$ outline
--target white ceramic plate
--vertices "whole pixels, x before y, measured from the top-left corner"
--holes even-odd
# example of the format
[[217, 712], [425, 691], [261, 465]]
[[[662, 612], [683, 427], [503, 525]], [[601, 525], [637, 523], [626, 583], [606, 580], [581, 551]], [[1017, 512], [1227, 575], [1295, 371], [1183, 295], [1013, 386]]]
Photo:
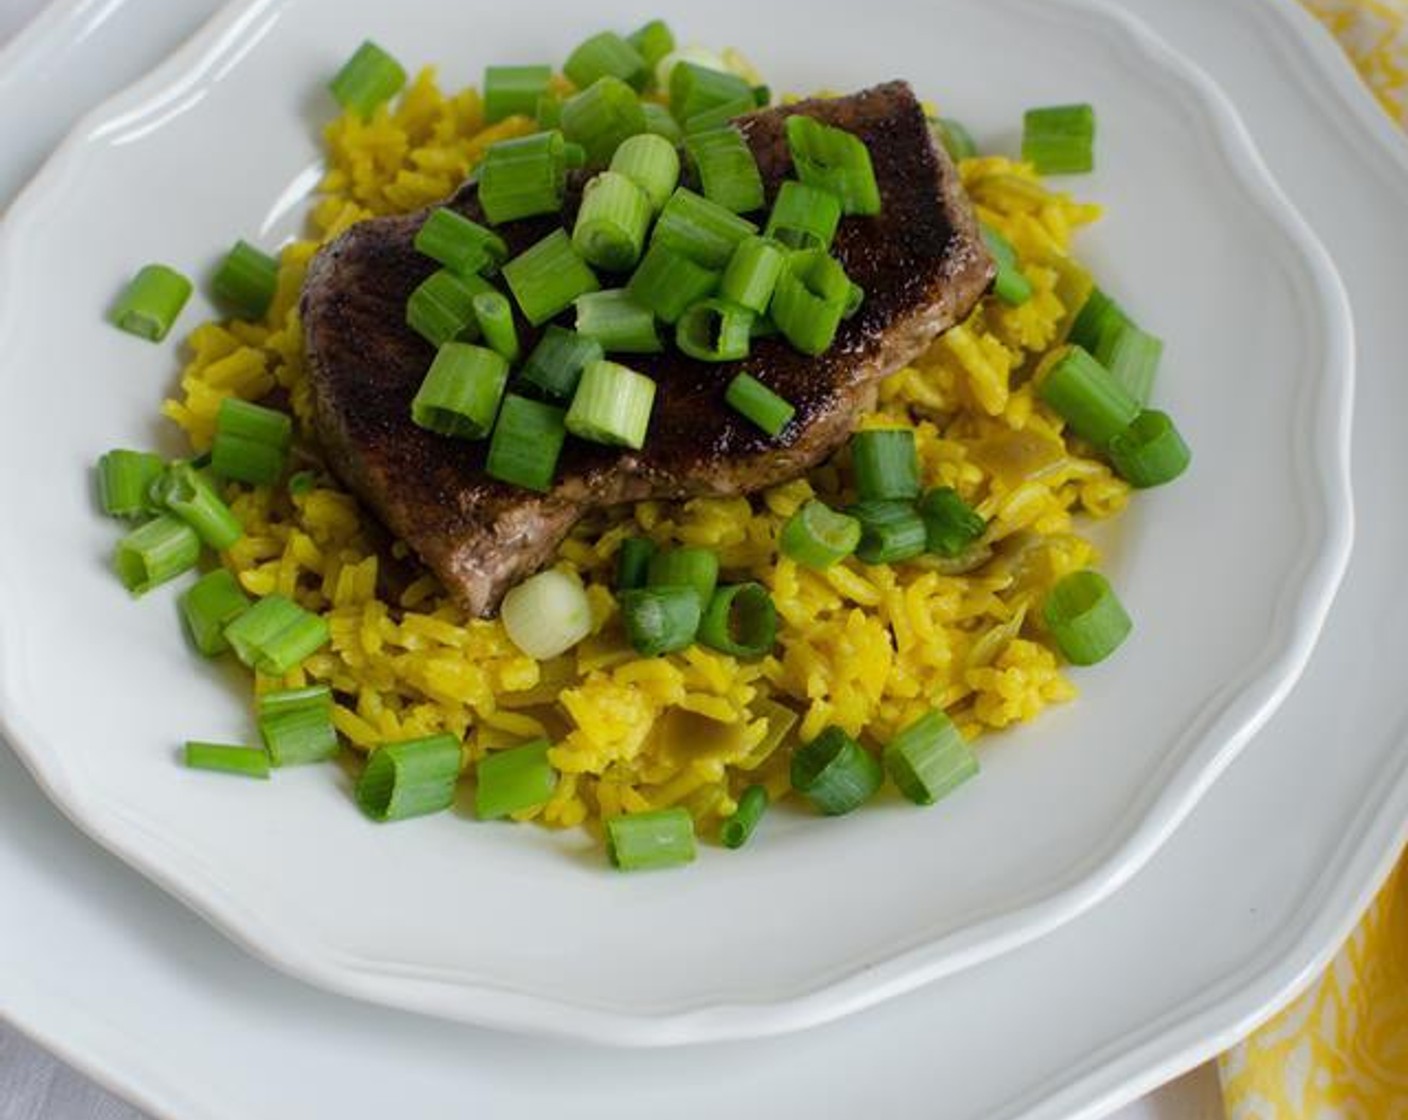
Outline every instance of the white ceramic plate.
[[[776, 48], [795, 9], [719, 4], [675, 19], [691, 38], [733, 40], [747, 26], [751, 53], [780, 87], [848, 86], [905, 73], [993, 144], [1009, 148], [1023, 106], [1080, 96], [1101, 106], [1102, 172], [1075, 185], [1108, 204], [1112, 216], [1085, 243], [1095, 268], [1171, 345], [1160, 397], [1195, 445], [1197, 468], [1178, 486], [1140, 502], [1110, 564], [1141, 633], [1114, 665], [1082, 676], [1086, 699], [987, 750], [987, 776], [941, 812], [872, 811], [839, 824], [781, 817], [746, 858], [715, 853], [679, 876], [614, 877], [565, 854], [584, 845], [526, 830], [476, 828], [453, 816], [378, 830], [359, 819], [331, 771], [283, 774], [271, 789], [210, 780], [173, 766], [174, 745], [191, 736], [240, 736], [247, 718], [231, 682], [194, 664], [178, 639], [169, 592], [130, 604], [104, 568], [114, 531], [83, 506], [82, 470], [106, 447], [158, 439], [155, 405], [173, 375], [173, 358], [105, 328], [96, 316], [135, 261], [165, 258], [196, 270], [239, 233], [271, 238], [294, 230], [324, 106], [317, 84], [365, 34], [407, 60], [442, 60], [447, 82], [470, 81], [487, 60], [561, 55], [587, 31], [647, 14], [624, 4], [595, 5], [588, 23], [565, 6], [539, 20], [407, 0], [391, 18], [380, 5], [266, 1], [235, 7], [149, 79], [89, 119], [12, 212], [0, 248], [0, 369], [9, 405], [0, 421], [0, 498], [25, 548], [0, 555], [0, 697], [10, 737], [55, 800], [83, 827], [269, 961], [341, 991], [473, 1021], [629, 1042], [659, 1043], [784, 1030], [840, 1015], [1038, 935], [1110, 891], [1146, 859], [1288, 689], [1307, 656], [1348, 552], [1349, 510], [1345, 459], [1350, 362], [1347, 308], [1326, 258], [1265, 176], [1225, 100], [1148, 34], [1101, 7], [1021, 1], [877, 6], [859, 43], [841, 25], [814, 25], [806, 58]], [[61, 501], [31, 479], [73, 479]], [[55, 596], [82, 629], [53, 626]], [[906, 850], [904, 875], [872, 873]], [[988, 59], [1001, 56], [1004, 78], [993, 90]]]

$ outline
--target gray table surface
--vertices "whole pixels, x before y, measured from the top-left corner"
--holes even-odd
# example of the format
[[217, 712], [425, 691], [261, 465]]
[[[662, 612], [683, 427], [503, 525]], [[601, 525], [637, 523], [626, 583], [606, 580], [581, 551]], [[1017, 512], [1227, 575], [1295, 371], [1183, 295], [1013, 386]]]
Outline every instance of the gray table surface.
[[[103, 1090], [0, 1022], [0, 1120], [146, 1120], [145, 1116]], [[1214, 1070], [1204, 1067], [1112, 1116], [1107, 1120], [1220, 1120], [1223, 1114]], [[45, 4], [47, 0], [0, 0], [0, 47], [4, 46]]]

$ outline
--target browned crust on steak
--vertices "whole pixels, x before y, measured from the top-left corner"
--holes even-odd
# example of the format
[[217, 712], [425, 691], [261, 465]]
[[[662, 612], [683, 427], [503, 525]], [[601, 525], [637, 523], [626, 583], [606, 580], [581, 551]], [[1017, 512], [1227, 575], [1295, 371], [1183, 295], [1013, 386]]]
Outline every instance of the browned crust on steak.
[[[933, 143], [922, 110], [907, 84], [896, 81], [850, 96], [761, 111], [738, 122], [758, 158], [770, 203], [792, 167], [783, 124], [788, 115], [802, 112], [860, 135], [870, 150], [883, 203], [880, 216], [846, 218], [833, 250], [867, 297], [859, 313], [842, 325], [832, 349], [818, 358], [806, 357], [778, 338], [756, 340], [747, 362], [709, 365], [675, 351], [625, 359], [659, 384], [646, 447], [637, 453], [568, 439], [553, 491], [542, 496], [490, 479], [483, 470], [487, 444], [448, 439], [419, 429], [410, 420], [410, 403], [434, 354], [431, 346], [404, 325], [405, 300], [436, 265], [413, 250], [412, 240], [427, 212], [359, 223], [320, 251], [310, 266], [301, 305], [316, 424], [329, 464], [396, 534], [408, 542], [469, 611], [490, 615], [507, 589], [548, 562], [572, 525], [589, 509], [633, 500], [747, 493], [799, 476], [845, 440], [858, 413], [873, 404], [877, 381], [920, 354], [938, 334], [966, 316], [990, 283], [994, 272], [954, 166]], [[797, 407], [797, 417], [779, 439], [771, 440], [724, 404], [724, 387], [744, 367]], [[514, 222], [500, 231], [516, 254], [562, 224], [557, 217]], [[474, 187], [468, 184], [448, 204], [482, 221]], [[535, 334], [520, 320], [525, 346]], [[575, 197], [565, 215], [570, 226]]]

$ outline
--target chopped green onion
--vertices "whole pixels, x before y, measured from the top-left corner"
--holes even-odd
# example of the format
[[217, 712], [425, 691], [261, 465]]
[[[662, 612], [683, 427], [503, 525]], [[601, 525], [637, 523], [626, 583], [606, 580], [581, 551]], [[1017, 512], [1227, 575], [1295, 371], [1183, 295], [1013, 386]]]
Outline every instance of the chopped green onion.
[[419, 426], [442, 435], [479, 440], [490, 433], [507, 380], [508, 364], [503, 356], [491, 350], [463, 343], [451, 342], [441, 346], [412, 402], [411, 411], [413, 422]]
[[416, 250], [461, 275], [482, 273], [502, 263], [508, 257], [508, 247], [502, 238], [491, 230], [444, 206], [433, 210], [416, 233], [413, 244]]
[[613, 817], [606, 821], [608, 857], [614, 866], [623, 871], [659, 869], [687, 864], [695, 859], [695, 843], [693, 819], [684, 807], [675, 807]]
[[854, 433], [850, 442], [856, 490], [860, 501], [915, 500], [920, 492], [918, 455], [913, 431], [906, 429], [870, 429]]
[[1037, 391], [1040, 399], [1066, 420], [1076, 434], [1103, 448], [1110, 440], [1128, 427], [1139, 411], [1139, 406], [1126, 390], [1086, 351], [1077, 346], [1068, 346], [1049, 361], [1038, 375]]
[[722, 298], [761, 316], [766, 312], [778, 280], [786, 266], [788, 254], [782, 245], [762, 237], [750, 236], [738, 242], [720, 281], [720, 294]]
[[561, 121], [562, 99], [553, 93], [544, 93], [538, 97], [533, 115], [540, 132], [561, 128]]
[[574, 49], [563, 66], [563, 73], [580, 89], [585, 89], [601, 78], [609, 76], [625, 82], [637, 91], [644, 88], [651, 72], [640, 52], [619, 34], [608, 31], [592, 36]]
[[565, 230], [558, 229], [503, 266], [502, 273], [522, 311], [532, 325], [540, 326], [568, 307], [580, 296], [588, 292], [599, 290], [600, 285], [594, 273], [573, 247], [572, 240]]
[[768, 107], [772, 101], [772, 91], [770, 86], [763, 84], [752, 87], [756, 105], [760, 108]]
[[785, 523], [779, 538], [779, 546], [782, 554], [809, 569], [820, 570], [829, 567], [855, 552], [863, 534], [861, 524], [856, 518], [833, 510], [818, 500], [808, 500]]
[[278, 767], [323, 761], [338, 753], [338, 738], [332, 719], [332, 695], [327, 685], [276, 691], [259, 695], [257, 702], [258, 723], [261, 735], [273, 764]]
[[704, 66], [688, 60], [680, 60], [672, 69], [669, 79], [670, 110], [677, 120], [684, 121], [704, 111], [744, 99], [753, 100], [752, 88], [746, 80], [733, 73]]
[[937, 138], [955, 164], [961, 160], [975, 158], [978, 154], [978, 147], [969, 130], [959, 121], [952, 118], [940, 118], [930, 123]]
[[585, 167], [588, 159], [586, 148], [582, 145], [574, 142], [566, 142], [564, 146], [564, 158], [566, 167], [570, 170], [577, 170]]
[[372, 41], [365, 40], [331, 80], [328, 87], [333, 97], [345, 111], [352, 112], [364, 118], [371, 116], [375, 109], [396, 95], [405, 83], [406, 73], [396, 59]]
[[683, 125], [683, 131], [687, 137], [697, 134], [720, 130], [730, 126], [738, 118], [755, 110], [756, 103], [750, 91], [750, 94], [697, 113], [685, 119]]
[[710, 295], [719, 284], [719, 274], [694, 262], [686, 256], [656, 241], [650, 246], [637, 269], [628, 282], [626, 289], [634, 300], [651, 310], [653, 314], [667, 324], [676, 323], [689, 307]]
[[768, 592], [762, 584], [751, 582], [718, 588], [714, 593], [702, 616], [697, 638], [702, 644], [739, 659], [754, 660], [770, 653], [776, 641], [777, 625], [777, 610]]
[[1111, 439], [1106, 452], [1117, 473], [1136, 488], [1147, 488], [1164, 484], [1180, 476], [1187, 469], [1192, 455], [1170, 417], [1158, 410], [1142, 410], [1126, 429]]
[[697, 170], [704, 194], [707, 199], [735, 213], [744, 213], [761, 208], [765, 200], [764, 186], [756, 159], [740, 131], [732, 126], [706, 131], [696, 131], [687, 137], [685, 147]]
[[1062, 174], [1090, 172], [1094, 165], [1093, 151], [1096, 122], [1093, 108], [1088, 103], [1029, 109], [1025, 114], [1022, 144], [1022, 159], [1032, 165], [1039, 174]]
[[925, 526], [927, 551], [949, 558], [956, 558], [982, 537], [987, 528], [985, 520], [950, 487], [940, 487], [927, 491], [919, 502], [918, 509]]
[[493, 478], [541, 493], [550, 491], [566, 433], [563, 409], [509, 393], [504, 399], [492, 435], [486, 462], [486, 472]]
[[217, 550], [228, 549], [243, 536], [243, 526], [206, 478], [190, 464], [178, 462], [170, 466], [153, 483], [153, 495], [165, 509], [179, 517], [194, 529], [206, 545]]
[[356, 799], [362, 810], [371, 818], [379, 822], [395, 821], [446, 810], [453, 803], [461, 762], [461, 745], [451, 733], [442, 734], [381, 746], [371, 754], [356, 787]]
[[861, 523], [862, 534], [854, 555], [863, 562], [872, 565], [893, 564], [914, 558], [925, 551], [927, 540], [924, 522], [911, 503], [899, 501], [873, 501], [857, 503], [846, 511]]
[[608, 270], [623, 271], [632, 268], [641, 257], [652, 214], [650, 197], [630, 178], [617, 172], [605, 171], [595, 176], [586, 186], [573, 230], [573, 244], [580, 256], [589, 263]]
[[549, 569], [538, 573], [514, 587], [505, 595], [501, 608], [501, 618], [509, 638], [524, 654], [538, 661], [544, 661], [558, 656], [574, 646], [592, 631], [592, 616], [590, 604], [581, 582], [573, 576], [555, 569]]
[[1047, 595], [1043, 608], [1044, 621], [1062, 654], [1074, 665], [1091, 665], [1104, 660], [1122, 644], [1133, 628], [1132, 621], [1106, 579], [1097, 572], [1087, 569], [1069, 574], [1057, 582]]
[[604, 351], [599, 343], [560, 326], [549, 325], [517, 376], [519, 385], [529, 387], [539, 395], [551, 400], [570, 400], [576, 389], [585, 365], [604, 358]]
[[782, 182], [767, 223], [765, 234], [791, 249], [830, 250], [841, 216], [841, 203], [836, 195], [827, 190], [792, 180]]
[[650, 560], [647, 583], [650, 588], [673, 587], [686, 587], [692, 589], [699, 599], [701, 612], [710, 604], [716, 588], [719, 574], [719, 559], [713, 551], [700, 547], [680, 547], [655, 553]]
[[479, 337], [479, 326], [474, 307], [474, 299], [479, 293], [490, 290], [488, 284], [474, 274], [460, 275], [442, 268], [431, 274], [413, 291], [407, 302], [406, 319], [409, 326], [436, 347], [452, 341], [473, 341]]
[[97, 467], [98, 494], [102, 509], [110, 516], [126, 518], [140, 516], [153, 512], [148, 495], [151, 484], [163, 474], [165, 466], [160, 456], [153, 453], [115, 449], [107, 452], [99, 459]]
[[257, 602], [227, 626], [224, 633], [225, 639], [243, 664], [269, 676], [280, 676], [290, 671], [327, 642], [330, 635], [327, 621], [322, 617], [304, 609], [282, 595], [272, 594]]
[[124, 331], [154, 342], [163, 340], [180, 313], [192, 291], [192, 285], [186, 277], [165, 265], [150, 263], [141, 269], [126, 287], [112, 310], [111, 321]]
[[551, 745], [545, 738], [516, 747], [492, 752], [481, 759], [476, 768], [475, 812], [481, 820], [499, 819], [519, 811], [542, 805], [551, 797], [557, 782], [557, 775], [547, 757]]
[[841, 815], [856, 809], [876, 793], [883, 782], [883, 772], [879, 761], [839, 727], [829, 727], [808, 744], [797, 749], [791, 761], [790, 777], [792, 788], [806, 797], [825, 815]]
[[618, 556], [616, 586], [617, 591], [638, 589], [647, 585], [650, 562], [656, 552], [656, 546], [651, 539], [643, 537], [630, 537], [622, 541]]
[[222, 632], [231, 622], [249, 608], [250, 602], [233, 575], [227, 569], [219, 568], [205, 574], [180, 596], [180, 611], [190, 637], [199, 652], [208, 657], [214, 656], [230, 648]]
[[566, 417], [566, 428], [574, 435], [593, 442], [623, 446], [638, 450], [643, 446], [656, 392], [655, 381], [625, 366], [604, 360], [588, 363], [584, 370]]
[[619, 591], [618, 601], [627, 637], [634, 650], [643, 656], [652, 657], [684, 649], [693, 643], [702, 615], [700, 600], [694, 589], [684, 586], [668, 586]]
[[771, 437], [777, 438], [791, 421], [796, 411], [794, 406], [747, 372], [740, 372], [730, 382], [725, 393], [726, 403]]
[[842, 316], [843, 320], [849, 320], [858, 312], [864, 303], [865, 291], [860, 285], [851, 282]]
[[1015, 249], [1001, 233], [987, 224], [981, 224], [980, 229], [981, 237], [997, 263], [993, 292], [1002, 302], [1011, 306], [1018, 306], [1030, 300], [1034, 291], [1033, 286], [1022, 271]]
[[681, 144], [685, 135], [681, 126], [664, 106], [651, 102], [643, 102], [642, 105], [647, 133], [659, 136], [675, 145]]
[[318, 482], [318, 476], [315, 471], [307, 470], [298, 472], [289, 477], [287, 485], [288, 492], [291, 496], [298, 497], [305, 495], [315, 488]]
[[679, 187], [661, 211], [652, 239], [652, 244], [658, 244], [682, 254], [703, 267], [720, 271], [726, 266], [739, 242], [758, 231], [754, 224], [684, 187]]
[[487, 66], [484, 72], [483, 85], [483, 111], [486, 124], [496, 123], [512, 115], [536, 116], [540, 98], [547, 94], [552, 78], [552, 67], [548, 65], [519, 65], [515, 66]]
[[793, 253], [788, 261], [788, 266], [779, 278], [769, 309], [770, 317], [794, 348], [813, 356], [823, 354], [832, 344], [850, 296], [850, 282], [839, 262], [823, 250], [809, 250]]
[[1097, 287], [1092, 287], [1068, 331], [1066, 341], [1082, 348], [1093, 354], [1099, 349], [1101, 339], [1107, 336], [1113, 337], [1122, 324], [1131, 322], [1117, 302]]
[[732, 815], [722, 823], [720, 836], [725, 846], [731, 849], [738, 849], [747, 843], [769, 804], [769, 798], [765, 787], [759, 784], [755, 784], [748, 787], [739, 798], [738, 807]]
[[615, 77], [607, 76], [599, 79], [566, 101], [562, 110], [562, 128], [568, 139], [580, 144], [586, 149], [590, 166], [607, 166], [618, 146], [629, 137], [646, 131], [645, 113], [635, 91], [626, 83]]
[[270, 761], [266, 751], [257, 748], [192, 741], [187, 741], [184, 750], [184, 761], [187, 768], [234, 774], [267, 780], [270, 775]]
[[786, 118], [786, 134], [798, 177], [803, 183], [832, 192], [840, 199], [844, 214], [877, 216], [881, 210], [881, 199], [868, 148], [858, 136], [842, 129], [826, 125], [808, 116], [798, 114]]
[[472, 307], [485, 344], [509, 363], [516, 362], [520, 355], [520, 346], [514, 322], [512, 307], [507, 297], [495, 290], [487, 290], [476, 293], [472, 298]]
[[904, 796], [917, 804], [931, 805], [977, 773], [979, 768], [977, 758], [952, 720], [941, 710], [935, 709], [907, 726], [883, 748], [882, 759], [891, 779]]
[[478, 199], [486, 217], [494, 225], [533, 216], [558, 212], [562, 206], [566, 182], [565, 141], [561, 132], [551, 131], [500, 141], [488, 149], [479, 167]]
[[674, 143], [662, 136], [648, 132], [627, 138], [616, 150], [611, 161], [610, 170], [627, 178], [643, 191], [651, 203], [652, 211], [657, 212], [663, 207], [678, 184], [680, 169], [679, 156]]
[[1103, 325], [1093, 355], [1128, 392], [1141, 407], [1147, 403], [1162, 355], [1164, 345], [1161, 339], [1143, 330], [1122, 314], [1118, 319], [1112, 317]]
[[606, 353], [658, 353], [664, 349], [656, 331], [654, 316], [650, 309], [636, 302], [625, 289], [587, 293], [576, 300], [576, 330], [579, 336], [595, 340]]
[[669, 25], [662, 20], [656, 19], [647, 23], [626, 37], [627, 41], [640, 55], [652, 76], [661, 59], [675, 50], [675, 37]]
[[746, 357], [749, 352], [754, 312], [719, 299], [708, 299], [695, 304], [679, 318], [676, 328], [676, 344], [685, 354], [698, 360], [717, 363], [737, 360]]
[[193, 568], [199, 560], [201, 546], [199, 537], [193, 528], [177, 517], [168, 514], [160, 516], [132, 530], [117, 545], [114, 556], [115, 569], [125, 588], [135, 597]]
[[273, 300], [277, 287], [279, 264], [277, 259], [240, 239], [223, 260], [214, 276], [212, 286], [215, 294], [236, 310], [243, 318], [254, 320], [263, 318]]
[[211, 468], [221, 477], [257, 485], [274, 483], [283, 472], [287, 453], [292, 441], [293, 428], [291, 419], [286, 413], [228, 396], [220, 403], [211, 453]]

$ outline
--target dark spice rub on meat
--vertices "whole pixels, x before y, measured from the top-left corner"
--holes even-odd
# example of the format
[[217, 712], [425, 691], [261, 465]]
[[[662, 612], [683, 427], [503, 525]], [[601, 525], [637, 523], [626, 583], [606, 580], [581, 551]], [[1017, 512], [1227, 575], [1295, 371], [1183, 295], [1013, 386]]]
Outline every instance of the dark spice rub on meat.
[[[965, 318], [992, 281], [993, 269], [953, 164], [933, 143], [921, 108], [908, 84], [895, 81], [843, 98], [810, 101], [756, 113], [737, 121], [757, 157], [770, 205], [782, 180], [794, 175], [783, 122], [799, 112], [858, 134], [870, 151], [883, 204], [880, 216], [843, 219], [832, 250], [867, 295], [859, 313], [841, 325], [833, 347], [820, 357], [803, 356], [779, 337], [754, 340], [751, 355], [741, 363], [703, 364], [669, 346], [663, 355], [627, 355], [621, 360], [657, 381], [657, 396], [644, 449], [638, 452], [568, 439], [552, 492], [542, 496], [489, 478], [483, 470], [488, 441], [452, 440], [418, 428], [411, 420], [411, 403], [435, 351], [404, 323], [407, 297], [437, 266], [411, 244], [427, 212], [360, 222], [320, 251], [310, 267], [302, 298], [302, 315], [317, 431], [329, 464], [391, 530], [413, 548], [469, 612], [490, 616], [509, 587], [548, 563], [575, 522], [591, 508], [644, 499], [747, 493], [793, 478], [827, 457], [849, 435], [858, 414], [874, 404], [877, 381], [916, 357], [944, 330]], [[725, 387], [744, 368], [794, 405], [797, 416], [777, 440], [769, 438], [724, 403]], [[570, 190], [565, 215], [523, 220], [498, 228], [514, 255], [574, 218], [577, 193]], [[473, 184], [462, 187], [447, 205], [473, 219], [483, 221]], [[520, 318], [518, 326], [527, 351], [536, 336]], [[603, 287], [622, 286], [626, 277], [603, 276]]]

